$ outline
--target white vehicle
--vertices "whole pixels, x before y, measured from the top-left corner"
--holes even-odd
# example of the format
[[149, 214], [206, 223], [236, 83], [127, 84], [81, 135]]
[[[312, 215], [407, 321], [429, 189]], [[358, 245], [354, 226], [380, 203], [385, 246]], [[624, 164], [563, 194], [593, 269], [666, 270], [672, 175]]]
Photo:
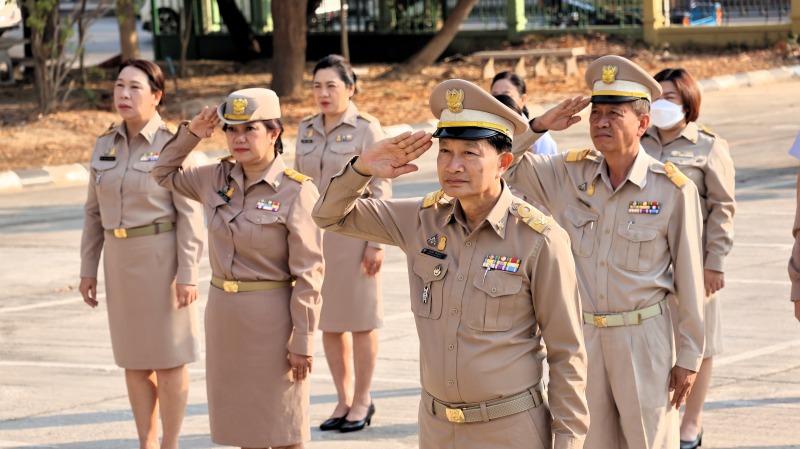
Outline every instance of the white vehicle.
[[21, 11], [17, 4], [16, 0], [0, 0], [0, 37], [8, 30], [19, 26], [21, 22]]

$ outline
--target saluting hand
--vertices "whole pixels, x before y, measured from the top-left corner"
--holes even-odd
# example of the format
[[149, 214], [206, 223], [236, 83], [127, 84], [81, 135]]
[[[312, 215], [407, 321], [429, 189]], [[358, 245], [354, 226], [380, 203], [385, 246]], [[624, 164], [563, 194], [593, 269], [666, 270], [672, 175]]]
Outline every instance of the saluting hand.
[[363, 151], [352, 167], [359, 173], [365, 176], [373, 176], [390, 179], [408, 173], [417, 171], [418, 167], [410, 162], [418, 158], [432, 146], [431, 134], [419, 131], [413, 134], [406, 132], [398, 136], [381, 140]]
[[581, 117], [576, 115], [590, 104], [591, 97], [584, 98], [582, 95], [574, 98], [565, 100], [556, 106], [550, 109], [540, 116], [535, 118], [531, 126], [533, 131], [538, 132], [542, 132], [550, 130], [555, 131], [563, 130], [581, 121]]
[[669, 391], [673, 392], [671, 403], [677, 410], [684, 403], [689, 394], [697, 376], [697, 372], [695, 372], [676, 365], [671, 369], [669, 383]]
[[292, 369], [293, 377], [295, 381], [304, 381], [312, 371], [313, 357], [289, 352], [288, 359]]
[[197, 299], [198, 295], [198, 290], [195, 285], [185, 284], [176, 284], [176, 294], [178, 301], [179, 308], [187, 306], [191, 304]]
[[199, 114], [192, 119], [187, 128], [196, 136], [200, 138], [208, 138], [212, 136], [215, 128], [220, 122], [216, 108], [209, 108], [207, 105]]
[[79, 286], [79, 290], [83, 297], [85, 303], [94, 309], [99, 304], [96, 297], [97, 285], [97, 278], [82, 277]]

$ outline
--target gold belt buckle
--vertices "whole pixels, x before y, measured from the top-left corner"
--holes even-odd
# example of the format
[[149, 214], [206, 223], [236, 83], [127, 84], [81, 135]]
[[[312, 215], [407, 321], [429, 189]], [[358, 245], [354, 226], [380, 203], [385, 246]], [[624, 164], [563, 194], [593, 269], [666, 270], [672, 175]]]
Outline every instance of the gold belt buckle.
[[238, 293], [239, 289], [239, 285], [238, 282], [234, 281], [224, 281], [223, 284], [223, 289], [225, 292], [234, 293]]
[[114, 236], [117, 238], [123, 238], [121, 239], [127, 238], [127, 233], [125, 228], [117, 228], [112, 232], [114, 232]]
[[594, 325], [599, 328], [604, 328], [608, 326], [607, 321], [607, 317], [604, 315], [594, 315], [593, 317], [594, 321]]
[[464, 423], [466, 422], [464, 413], [463, 413], [462, 409], [456, 409], [446, 408], [446, 416], [449, 421], [455, 423]]

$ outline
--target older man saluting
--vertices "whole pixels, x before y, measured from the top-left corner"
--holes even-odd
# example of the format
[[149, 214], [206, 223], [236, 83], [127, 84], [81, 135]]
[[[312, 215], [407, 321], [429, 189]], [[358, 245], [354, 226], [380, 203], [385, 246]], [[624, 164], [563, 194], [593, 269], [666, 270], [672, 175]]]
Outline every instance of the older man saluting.
[[[442, 188], [422, 198], [403, 200], [360, 199], [372, 176], [391, 178], [416, 170], [412, 162], [431, 146], [430, 135], [419, 133], [382, 140], [351, 161], [332, 181], [314, 209], [314, 220], [324, 229], [367, 240], [399, 246], [407, 255], [412, 308], [420, 341], [421, 384], [424, 389], [419, 411], [419, 448], [451, 449], [582, 448], [589, 421], [584, 393], [586, 371], [581, 312], [575, 270], [567, 234], [546, 214], [512, 195], [501, 177], [512, 162], [511, 137], [529, 128], [523, 118], [471, 82], [449, 79], [435, 88], [430, 97], [431, 110], [440, 121], [434, 136], [439, 138], [438, 175]], [[542, 336], [547, 342], [550, 400], [548, 409], [542, 384], [543, 364]]]
[[[515, 163], [504, 176], [511, 186], [528, 197], [545, 205], [569, 234], [577, 267], [584, 319], [584, 329], [588, 358], [587, 396], [592, 423], [584, 447], [591, 449], [632, 448], [639, 449], [678, 448], [678, 436], [673, 416], [690, 391], [703, 356], [704, 340], [701, 240], [702, 222], [697, 189], [672, 163], [663, 164], [644, 152], [639, 142], [650, 123], [649, 106], [661, 93], [660, 85], [640, 67], [620, 56], [603, 56], [588, 65], [585, 80], [592, 91], [589, 127], [595, 149], [575, 150], [548, 158], [523, 153], [530, 141], [515, 142]], [[569, 115], [584, 105], [574, 105], [565, 115], [562, 110], [568, 101], [530, 122], [533, 133], [565, 129], [577, 120]], [[672, 295], [678, 296], [679, 338], [676, 359], [667, 300]]]

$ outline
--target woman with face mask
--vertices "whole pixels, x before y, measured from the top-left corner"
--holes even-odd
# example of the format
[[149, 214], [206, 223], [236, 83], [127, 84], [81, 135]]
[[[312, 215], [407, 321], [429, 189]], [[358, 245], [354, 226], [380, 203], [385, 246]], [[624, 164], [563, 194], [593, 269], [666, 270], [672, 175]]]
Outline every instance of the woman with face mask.
[[[721, 316], [718, 291], [724, 287], [724, 260], [733, 245], [733, 218], [735, 209], [734, 188], [734, 169], [727, 142], [706, 128], [696, 123], [699, 113], [701, 98], [699, 87], [686, 70], [680, 68], [663, 70], [653, 77], [662, 85], [663, 96], [651, 105], [651, 126], [642, 138], [641, 143], [647, 153], [663, 162], [672, 162], [696, 184], [700, 196], [704, 223], [703, 244], [704, 254], [705, 316], [706, 329], [704, 358], [694, 386], [688, 398], [680, 429], [681, 449], [696, 448], [702, 443], [702, 409], [711, 379], [712, 357], [722, 351]], [[671, 298], [670, 309], [676, 310], [675, 298]], [[673, 323], [677, 322], [674, 314]]]
[[[370, 386], [377, 359], [378, 343], [377, 329], [383, 324], [380, 269], [384, 258], [384, 245], [326, 232], [324, 239], [324, 254], [326, 265], [326, 275], [322, 288], [323, 304], [319, 325], [323, 333], [323, 344], [327, 361], [337, 393], [337, 404], [329, 418], [319, 425], [321, 430], [347, 432], [361, 430], [370, 423], [375, 410], [370, 394]], [[332, 178], [355, 156], [385, 136], [377, 119], [357, 109], [351, 98], [357, 93], [356, 77], [349, 63], [341, 55], [328, 55], [320, 60], [313, 69], [313, 95], [320, 112], [304, 119], [299, 126], [295, 165], [295, 169], [311, 178], [320, 191], [324, 191]], [[368, 186], [364, 197], [383, 199], [391, 198], [391, 183], [389, 179], [375, 178]]]

